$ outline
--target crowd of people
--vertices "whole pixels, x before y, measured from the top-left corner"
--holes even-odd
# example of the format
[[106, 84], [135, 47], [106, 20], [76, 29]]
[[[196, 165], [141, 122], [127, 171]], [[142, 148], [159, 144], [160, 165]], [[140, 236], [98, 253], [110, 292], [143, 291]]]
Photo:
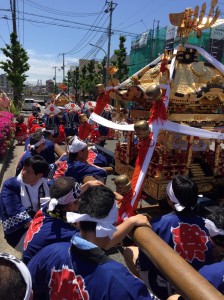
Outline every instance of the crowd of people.
[[[219, 207], [205, 216], [198, 213], [198, 186], [192, 179], [182, 175], [175, 176], [168, 184], [166, 190], [168, 204], [172, 209], [172, 213], [149, 219], [140, 213], [128, 218], [117, 226], [119, 204], [122, 200], [123, 196], [107, 187], [107, 177], [111, 169], [107, 165], [105, 158], [96, 154], [94, 162], [89, 160], [88, 138], [92, 129], [87, 125], [86, 139], [80, 138], [81, 119], [88, 124], [88, 118], [79, 118], [83, 112], [71, 101], [61, 119], [58, 115], [58, 107], [52, 104], [48, 105], [45, 114], [41, 119], [36, 107], [25, 125], [23, 116], [16, 117], [16, 138], [19, 144], [24, 143], [25, 150], [16, 168], [15, 177], [9, 178], [3, 183], [0, 198], [0, 216], [6, 242], [22, 254], [22, 261], [7, 253], [0, 253], [0, 299], [20, 300], [25, 299], [134, 299], [182, 299], [173, 286], [142, 251], [131, 240], [131, 246], [124, 243], [133, 228], [143, 226], [149, 227], [224, 295], [224, 264], [221, 259], [224, 248], [224, 208]], [[107, 255], [107, 250], [122, 243], [124, 256], [130, 270], [120, 263], [110, 259]], [[100, 114], [104, 113], [100, 104], [101, 99], [107, 102], [108, 98], [104, 89], [100, 85], [97, 109]], [[64, 124], [64, 139], [65, 151], [54, 141], [60, 134], [60, 127]]]

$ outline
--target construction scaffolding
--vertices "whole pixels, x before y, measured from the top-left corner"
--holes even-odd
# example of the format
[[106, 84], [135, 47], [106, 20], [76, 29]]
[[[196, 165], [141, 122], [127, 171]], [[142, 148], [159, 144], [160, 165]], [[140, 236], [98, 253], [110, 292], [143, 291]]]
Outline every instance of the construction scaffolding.
[[166, 30], [166, 26], [165, 28], [161, 28], [153, 30], [153, 29], [150, 30], [140, 35], [134, 40], [132, 42], [131, 46], [130, 59], [129, 76], [130, 76], [146, 65], [148, 64], [160, 54], [162, 54], [164, 50], [165, 44]]
[[[163, 28], [152, 29], [140, 35], [132, 41], [130, 55], [130, 59], [129, 76], [132, 75], [155, 59], [167, 49], [171, 50], [180, 44], [180, 40], [176, 33], [176, 28], [172, 26], [168, 26]], [[224, 26], [220, 25], [203, 31], [200, 38], [195, 34], [190, 35], [188, 39], [188, 44], [192, 44], [200, 47], [204, 49], [214, 57], [221, 62], [224, 63], [224, 56], [223, 52], [224, 40]], [[200, 55], [197, 59], [204, 60]]]

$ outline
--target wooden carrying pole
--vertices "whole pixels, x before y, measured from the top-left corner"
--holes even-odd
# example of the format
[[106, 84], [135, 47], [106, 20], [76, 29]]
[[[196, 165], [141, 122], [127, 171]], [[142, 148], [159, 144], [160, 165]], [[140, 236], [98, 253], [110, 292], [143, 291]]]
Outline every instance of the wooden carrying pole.
[[181, 295], [187, 300], [223, 300], [224, 296], [216, 289], [203, 277], [194, 269], [176, 252], [148, 227], [139, 227], [134, 229], [131, 236], [138, 246], [164, 275], [174, 287], [180, 295]]

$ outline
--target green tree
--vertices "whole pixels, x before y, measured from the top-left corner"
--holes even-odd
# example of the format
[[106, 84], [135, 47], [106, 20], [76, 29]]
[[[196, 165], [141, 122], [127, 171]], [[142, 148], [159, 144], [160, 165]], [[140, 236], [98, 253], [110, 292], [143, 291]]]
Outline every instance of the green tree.
[[101, 82], [102, 83], [106, 86], [107, 72], [106, 66], [107, 62], [107, 57], [104, 57], [102, 61], [97, 65], [98, 73], [97, 71], [99, 78], [99, 79]]
[[82, 69], [81, 68], [80, 79], [80, 85], [83, 99], [84, 99], [86, 94], [90, 95], [88, 96], [93, 96], [95, 93], [95, 88], [96, 84], [100, 83], [100, 78], [98, 73], [96, 70], [95, 65], [95, 61], [93, 60], [91, 60], [87, 63], [89, 64], [84, 65]]
[[18, 106], [19, 101], [23, 100], [22, 99], [22, 93], [24, 88], [24, 84], [27, 77], [28, 76], [24, 74], [29, 70], [29, 66], [28, 62], [29, 58], [26, 51], [23, 48], [17, 39], [17, 35], [15, 33], [11, 33], [10, 38], [10, 45], [6, 44], [5, 48], [1, 48], [1, 50], [5, 56], [6, 57], [6, 61], [0, 61], [0, 68], [4, 70], [6, 72], [7, 76], [8, 79], [12, 86], [13, 90], [13, 94], [14, 102], [15, 106]]
[[126, 63], [125, 62], [127, 54], [126, 50], [125, 45], [126, 38], [124, 36], [120, 36], [119, 41], [120, 39], [119, 48], [120, 49], [114, 50], [114, 55], [115, 53], [116, 57], [114, 61], [112, 61], [112, 64], [118, 68], [117, 75], [118, 80], [121, 82], [126, 79], [127, 79], [128, 75], [128, 67]]
[[87, 86], [86, 84], [88, 94], [91, 96], [93, 96], [95, 93], [95, 88], [96, 84], [100, 83], [100, 81], [97, 71], [96, 73], [95, 62], [94, 60], [90, 60], [88, 64], [87, 65]]
[[74, 71], [68, 71], [67, 75], [67, 79], [66, 83], [68, 87], [68, 91], [70, 86], [71, 87], [72, 87], [74, 91], [75, 95], [76, 102], [77, 101], [79, 101], [79, 97], [80, 83], [80, 72], [79, 67], [76, 67]]
[[81, 70], [80, 77], [80, 88], [83, 101], [84, 100], [85, 100], [86, 83], [87, 81], [87, 67], [85, 64]]

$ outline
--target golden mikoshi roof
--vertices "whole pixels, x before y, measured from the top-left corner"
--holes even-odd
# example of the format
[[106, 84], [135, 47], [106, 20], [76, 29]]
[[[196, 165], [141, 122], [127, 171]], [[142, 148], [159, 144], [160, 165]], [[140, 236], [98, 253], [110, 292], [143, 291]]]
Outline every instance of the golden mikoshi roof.
[[[161, 72], [161, 64], [163, 60], [152, 66], [146, 67], [134, 76], [138, 79], [131, 80], [125, 85], [120, 84], [122, 87], [119, 91], [120, 95], [115, 93], [116, 94], [111, 95], [113, 99], [121, 100], [124, 95], [127, 101], [136, 101], [143, 109], [148, 110], [150, 109], [150, 105], [144, 93], [150, 85], [160, 84], [170, 84], [169, 109], [172, 113], [213, 113], [221, 114], [218, 110], [222, 110], [222, 105], [224, 102], [224, 75], [215, 67], [205, 61], [198, 61], [198, 52], [192, 48], [185, 48], [182, 46], [178, 48], [175, 60], [174, 67], [175, 70], [172, 77], [171, 82], [169, 82], [170, 68], [170, 61], [168, 61], [164, 72]], [[176, 105], [180, 106], [177, 111]]]

